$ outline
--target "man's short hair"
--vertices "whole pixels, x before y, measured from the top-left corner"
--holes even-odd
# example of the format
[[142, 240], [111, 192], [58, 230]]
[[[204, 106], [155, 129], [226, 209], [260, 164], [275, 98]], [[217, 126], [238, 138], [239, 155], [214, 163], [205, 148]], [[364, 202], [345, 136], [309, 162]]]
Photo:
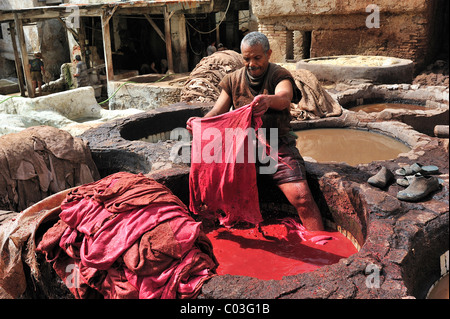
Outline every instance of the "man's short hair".
[[242, 40], [241, 43], [241, 49], [242, 51], [242, 46], [244, 43], [252, 47], [261, 44], [265, 53], [269, 50], [270, 50], [270, 46], [269, 42], [267, 38], [264, 34], [255, 31], [255, 32], [248, 33]]

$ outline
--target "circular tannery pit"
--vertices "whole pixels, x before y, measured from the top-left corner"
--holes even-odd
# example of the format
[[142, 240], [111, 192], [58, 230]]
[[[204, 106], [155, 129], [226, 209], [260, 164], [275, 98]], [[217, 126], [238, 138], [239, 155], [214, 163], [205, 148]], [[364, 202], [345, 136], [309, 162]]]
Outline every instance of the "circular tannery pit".
[[345, 56], [329, 56], [312, 58], [299, 61], [296, 66], [297, 69], [306, 69], [314, 73], [320, 81], [343, 82], [349, 79], [361, 79], [375, 83], [383, 83], [387, 84], [394, 83], [411, 83], [413, 76], [413, 61], [406, 59], [402, 59], [393, 57], [377, 56], [343, 55]]
[[[429, 128], [424, 129], [429, 135], [420, 131], [426, 126], [433, 127], [447, 116], [448, 126], [448, 102], [442, 101], [439, 91], [438, 98], [429, 99], [428, 106], [431, 110], [411, 111], [386, 110], [379, 113], [354, 112], [344, 109], [341, 116], [313, 120], [292, 122], [293, 130], [304, 130], [322, 128], [349, 128], [382, 134], [405, 144], [409, 150], [391, 159], [374, 161], [365, 164], [351, 165], [339, 162], [318, 162], [306, 157], [308, 181], [328, 227], [338, 230], [355, 244], [356, 253], [333, 264], [324, 266], [312, 271], [286, 276], [278, 280], [264, 280], [253, 277], [227, 274], [215, 276], [204, 284], [199, 298], [215, 299], [230, 298], [348, 298], [352, 299], [375, 298], [425, 298], [433, 284], [448, 272], [449, 220], [448, 192], [449, 182], [448, 139], [434, 137]], [[184, 129], [188, 117], [204, 115], [212, 105], [176, 103], [170, 106], [112, 121], [86, 132], [80, 136], [88, 141], [93, 157], [102, 177], [120, 171], [147, 174], [167, 186], [186, 204], [189, 199], [189, 165], [186, 160], [189, 148]], [[397, 199], [396, 194], [404, 188], [394, 183], [384, 189], [379, 189], [368, 184], [366, 180], [384, 166], [392, 171], [415, 162], [439, 166], [440, 189], [419, 202], [406, 202]], [[344, 106], [363, 104], [372, 98], [426, 105], [419, 99], [414, 99], [414, 87], [364, 85], [359, 89], [343, 87], [331, 93]], [[262, 178], [258, 179], [261, 211], [265, 218], [293, 216], [295, 212], [282, 193], [269, 181]], [[405, 117], [413, 119], [418, 117], [416, 128]]]

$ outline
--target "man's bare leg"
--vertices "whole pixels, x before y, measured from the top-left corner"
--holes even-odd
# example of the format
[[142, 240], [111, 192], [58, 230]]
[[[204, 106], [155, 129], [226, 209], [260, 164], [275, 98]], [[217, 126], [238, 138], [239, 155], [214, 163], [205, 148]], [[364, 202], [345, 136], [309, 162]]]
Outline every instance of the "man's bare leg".
[[312, 231], [320, 231], [324, 230], [321, 214], [309, 188], [308, 184], [306, 180], [301, 180], [303, 181], [298, 181], [279, 185], [279, 187], [289, 201], [296, 209], [298, 213], [303, 225], [307, 230]]
[[[32, 90], [33, 94], [35, 94], [37, 85], [37, 82], [36, 81], [32, 81]], [[28, 96], [31, 97], [31, 96], [32, 95]]]
[[40, 80], [38, 83], [38, 89], [39, 91], [38, 92], [39, 96], [42, 96], [42, 83]]

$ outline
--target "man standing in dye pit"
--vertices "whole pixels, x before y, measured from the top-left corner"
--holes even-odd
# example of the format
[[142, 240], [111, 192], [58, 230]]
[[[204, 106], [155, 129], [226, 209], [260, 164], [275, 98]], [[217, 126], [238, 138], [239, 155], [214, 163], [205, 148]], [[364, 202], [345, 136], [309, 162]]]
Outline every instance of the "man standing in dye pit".
[[[310, 231], [324, 230], [320, 212], [313, 198], [306, 179], [306, 173], [303, 160], [296, 146], [295, 138], [290, 132], [290, 106], [291, 102], [298, 103], [302, 95], [296, 86], [293, 78], [289, 71], [275, 64], [269, 62], [272, 51], [267, 38], [263, 33], [253, 32], [245, 36], [241, 43], [241, 51], [244, 61], [244, 67], [232, 73], [225, 76], [219, 85], [222, 89], [221, 93], [213, 108], [203, 117], [208, 118], [229, 112], [230, 108], [236, 109], [249, 104], [253, 102], [253, 116], [262, 118], [263, 123], [262, 127], [267, 129], [274, 128], [278, 129], [278, 152], [279, 160], [276, 172], [271, 176], [277, 185], [296, 209], [303, 224]], [[188, 120], [187, 129], [191, 128]]]

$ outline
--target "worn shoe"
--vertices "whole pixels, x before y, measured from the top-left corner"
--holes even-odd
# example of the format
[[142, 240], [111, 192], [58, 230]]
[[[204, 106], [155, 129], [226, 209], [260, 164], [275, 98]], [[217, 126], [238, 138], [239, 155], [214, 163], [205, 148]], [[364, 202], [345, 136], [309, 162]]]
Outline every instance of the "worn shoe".
[[394, 176], [392, 172], [385, 167], [383, 166], [378, 173], [369, 178], [367, 182], [371, 185], [379, 188], [383, 188], [387, 186], [394, 178]]
[[420, 164], [416, 163], [413, 164], [409, 166], [406, 166], [396, 170], [395, 172], [397, 175], [404, 176], [413, 175], [417, 173], [421, 173], [423, 175], [429, 175], [436, 174], [439, 172], [439, 168], [437, 166], [433, 165], [426, 165], [424, 166]]
[[418, 173], [414, 175], [404, 176], [400, 178], [396, 179], [396, 183], [401, 186], [406, 187], [408, 187], [413, 180], [414, 180], [416, 176], [420, 176], [422, 174]]
[[440, 187], [439, 181], [435, 176], [430, 176], [416, 175], [410, 182], [409, 186], [404, 190], [398, 192], [397, 198], [404, 201], [416, 202], [422, 199], [431, 193], [439, 189]]

